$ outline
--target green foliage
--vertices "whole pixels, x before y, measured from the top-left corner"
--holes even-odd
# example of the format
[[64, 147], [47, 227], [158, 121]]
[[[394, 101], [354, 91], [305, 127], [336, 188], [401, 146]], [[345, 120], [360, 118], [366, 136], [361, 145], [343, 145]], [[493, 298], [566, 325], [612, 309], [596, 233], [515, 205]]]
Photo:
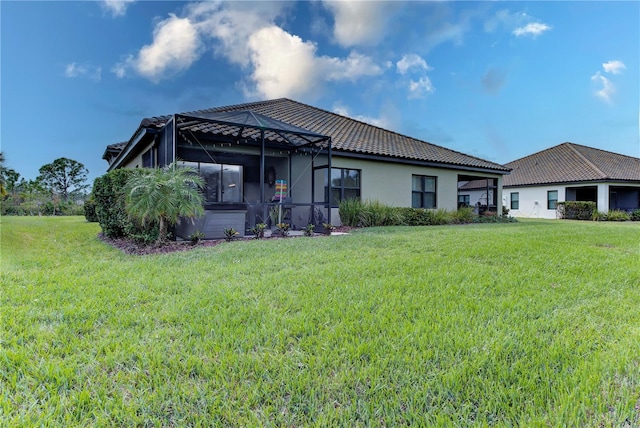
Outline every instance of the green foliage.
[[358, 224], [362, 227], [370, 227], [383, 226], [400, 225], [403, 221], [397, 210], [377, 200], [363, 202], [359, 218]]
[[472, 207], [462, 207], [455, 211], [450, 214], [451, 222], [457, 224], [468, 224], [474, 222], [476, 216], [475, 215]]
[[95, 200], [91, 196], [84, 204], [84, 215], [87, 221], [90, 222], [98, 222], [98, 218], [96, 210], [96, 205]]
[[594, 215], [597, 211], [597, 205], [595, 202], [587, 201], [565, 201], [563, 202], [557, 202], [557, 208], [558, 218], [576, 220], [592, 220]]
[[238, 237], [240, 233], [233, 228], [224, 228], [224, 230], [223, 230], [226, 242], [230, 242], [234, 240]]
[[283, 237], [288, 237], [289, 235], [290, 228], [290, 224], [286, 223], [278, 223], [276, 226], [278, 230]]
[[341, 223], [347, 226], [355, 227], [359, 226], [361, 213], [363, 210], [363, 202], [359, 199], [353, 198], [349, 198], [344, 200], [340, 201], [339, 206], [339, 214]]
[[196, 230], [187, 237], [190, 241], [192, 245], [196, 245], [202, 240], [205, 238], [205, 234], [202, 232], [198, 230]]
[[124, 189], [129, 179], [135, 174], [135, 170], [131, 169], [116, 169], [94, 180], [93, 191], [93, 196], [96, 206], [96, 215], [101, 228], [104, 235], [110, 238], [122, 238], [128, 236], [132, 230], [136, 230], [136, 225], [130, 220], [126, 212], [125, 203], [125, 196]]
[[254, 235], [254, 239], [263, 239], [264, 237], [265, 232], [264, 232], [267, 226], [265, 223], [259, 223], [254, 226], [254, 227], [250, 229], [251, 233]]
[[159, 229], [157, 243], [163, 243], [167, 239], [168, 225], [174, 225], [182, 217], [198, 217], [204, 215], [203, 198], [200, 189], [204, 187], [204, 180], [193, 168], [185, 167], [178, 167], [175, 162], [165, 167], [159, 168], [146, 168], [138, 169], [127, 181], [124, 189], [126, 210], [130, 217], [139, 221], [144, 227], [157, 222]]
[[628, 221], [630, 220], [630, 216], [627, 212], [620, 210], [612, 210], [608, 212], [606, 220], [609, 221]]
[[74, 160], [62, 157], [55, 160], [51, 163], [43, 166], [39, 169], [39, 175], [38, 180], [48, 189], [53, 193], [60, 195], [63, 201], [69, 200], [69, 194], [73, 191], [82, 191], [88, 187], [86, 183], [88, 171], [83, 164]]
[[341, 238], [247, 241], [240, 245], [202, 246], [187, 252], [140, 257], [127, 256], [95, 238], [99, 228], [80, 217], [1, 217], [0, 222], [0, 282], [2, 286], [0, 337], [1, 426], [127, 426], [422, 427], [640, 427], [638, 408], [640, 307], [637, 223], [560, 222], [553, 220], [525, 220], [510, 225], [476, 224], [463, 227], [393, 227], [362, 229]]
[[309, 224], [305, 227], [304, 232], [304, 236], [309, 237], [313, 236], [315, 227], [315, 225], [311, 224]]
[[398, 207], [396, 210], [402, 219], [402, 224], [409, 226], [425, 226], [432, 225], [432, 216], [433, 218], [432, 211], [421, 208], [402, 207]]
[[335, 228], [335, 226], [330, 223], [322, 223], [324, 234], [328, 235], [332, 234], [331, 233]]
[[630, 215], [630, 220], [633, 221], [640, 221], [640, 209], [638, 209], [633, 211], [632, 211]]

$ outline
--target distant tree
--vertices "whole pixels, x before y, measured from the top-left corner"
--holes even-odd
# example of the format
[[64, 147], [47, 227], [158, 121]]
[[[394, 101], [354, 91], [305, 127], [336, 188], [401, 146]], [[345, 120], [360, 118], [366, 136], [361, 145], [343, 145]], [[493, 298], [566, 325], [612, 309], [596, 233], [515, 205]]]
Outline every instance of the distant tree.
[[130, 178], [125, 187], [126, 205], [126, 210], [129, 215], [145, 224], [156, 220], [159, 226], [158, 243], [164, 243], [167, 238], [168, 226], [177, 223], [182, 216], [189, 217], [197, 217], [203, 215], [203, 197], [200, 191], [206, 184], [193, 168], [179, 167], [174, 162], [163, 168], [143, 168]]
[[20, 174], [12, 169], [3, 168], [0, 173], [2, 184], [6, 192], [11, 193], [15, 193], [18, 189], [18, 183], [20, 179]]
[[39, 170], [40, 174], [38, 180], [48, 189], [53, 193], [60, 195], [63, 201], [67, 201], [69, 194], [73, 191], [82, 191], [90, 186], [86, 183], [88, 171], [82, 163], [64, 157], [56, 159], [53, 163], [42, 166]]

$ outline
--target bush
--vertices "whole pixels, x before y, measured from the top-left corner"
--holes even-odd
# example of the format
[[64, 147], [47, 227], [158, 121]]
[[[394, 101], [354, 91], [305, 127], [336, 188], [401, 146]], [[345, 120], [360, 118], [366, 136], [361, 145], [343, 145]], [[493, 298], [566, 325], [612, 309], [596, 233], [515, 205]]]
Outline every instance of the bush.
[[473, 222], [475, 217], [473, 210], [473, 208], [469, 207], [461, 207], [456, 211], [451, 213], [450, 216], [451, 222], [457, 224], [468, 224]]
[[88, 223], [89, 222], [98, 222], [98, 219], [96, 211], [96, 205], [95, 200], [91, 196], [84, 204], [84, 215]]
[[349, 198], [344, 200], [339, 203], [339, 212], [340, 220], [342, 224], [348, 226], [355, 227], [359, 226], [361, 212], [363, 211], [363, 202], [359, 199]]
[[640, 209], [636, 210], [634, 210], [630, 215], [630, 220], [633, 221], [640, 221]]
[[631, 219], [630, 218], [629, 214], [624, 211], [618, 210], [612, 210], [608, 212], [607, 217], [607, 221], [628, 221]]
[[93, 189], [93, 198], [95, 202], [95, 206], [96, 216], [104, 235], [110, 238], [121, 238], [125, 237], [138, 242], [147, 243], [155, 241], [158, 235], [158, 226], [155, 222], [145, 226], [130, 219], [126, 213], [124, 189], [128, 181], [136, 172], [136, 170], [130, 169], [117, 169], [95, 179]]
[[358, 224], [363, 227], [388, 226], [403, 224], [403, 219], [396, 209], [386, 205], [379, 201], [375, 200], [365, 202], [362, 206], [362, 210], [360, 213]]
[[410, 226], [426, 226], [432, 224], [432, 216], [431, 212], [425, 209], [419, 208], [412, 208], [404, 207], [402, 208], [396, 208], [396, 210], [402, 219], [402, 224]]
[[597, 205], [595, 202], [585, 201], [565, 201], [563, 202], [557, 202], [557, 208], [558, 218], [564, 219], [581, 220], [591, 220], [597, 211]]

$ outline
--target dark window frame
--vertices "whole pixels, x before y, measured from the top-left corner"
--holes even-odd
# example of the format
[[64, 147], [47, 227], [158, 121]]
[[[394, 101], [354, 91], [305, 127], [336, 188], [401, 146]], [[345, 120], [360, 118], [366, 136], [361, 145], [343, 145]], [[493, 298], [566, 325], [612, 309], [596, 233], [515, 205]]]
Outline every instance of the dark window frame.
[[[510, 209], [515, 210], [519, 210], [519, 192], [511, 192], [510, 195]], [[514, 197], [515, 195], [515, 199]]]
[[[353, 194], [359, 200], [361, 199], [362, 183], [362, 170], [354, 168], [346, 168], [332, 167], [330, 171], [327, 167], [325, 173], [325, 203], [329, 202], [328, 186], [329, 180], [333, 180], [332, 176], [332, 172], [340, 171], [339, 186], [333, 181], [331, 183], [332, 196], [330, 203], [332, 207], [338, 207], [340, 201], [354, 197]], [[344, 178], [350, 178], [349, 171], [353, 171], [357, 172], [357, 186], [344, 185], [348, 181]]]
[[[551, 210], [557, 208], [558, 198], [558, 190], [550, 190], [548, 191], [547, 192], [547, 209]], [[555, 199], [551, 198], [551, 197], [554, 192], [555, 194]]]
[[[437, 176], [430, 176], [426, 175], [412, 174], [412, 179], [411, 183], [412, 193], [411, 203], [413, 208], [418, 208], [433, 209], [437, 208]], [[433, 179], [433, 191], [427, 190], [425, 185], [427, 181], [426, 179]], [[426, 206], [426, 201], [429, 199], [425, 197], [429, 195], [433, 195], [433, 206]], [[416, 177], [420, 178], [420, 189], [414, 189], [414, 178]], [[415, 195], [419, 197], [420, 201], [418, 204], [414, 204], [414, 199]]]

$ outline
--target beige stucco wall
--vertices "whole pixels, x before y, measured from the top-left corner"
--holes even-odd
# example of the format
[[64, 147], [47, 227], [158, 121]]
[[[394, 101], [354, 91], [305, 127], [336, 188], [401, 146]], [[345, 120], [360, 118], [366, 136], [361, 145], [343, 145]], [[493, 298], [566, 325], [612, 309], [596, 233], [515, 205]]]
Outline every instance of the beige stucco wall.
[[[498, 178], [498, 201], [502, 200], [502, 176], [497, 174], [478, 173], [448, 169], [351, 158], [334, 155], [332, 159], [332, 167], [337, 168], [361, 169], [361, 200], [377, 200], [391, 206], [408, 207], [412, 206], [412, 175], [424, 175], [437, 177], [436, 201], [437, 207], [453, 211], [457, 210], [457, 195], [458, 175], [463, 174], [485, 177]], [[292, 180], [298, 180], [292, 191], [296, 202], [311, 202], [311, 196], [306, 189], [311, 189], [311, 156], [302, 156], [294, 158]], [[316, 202], [321, 201], [324, 194], [324, 182], [322, 172], [316, 174], [315, 186]], [[327, 161], [326, 156], [318, 156], [313, 163], [317, 166], [326, 165]], [[338, 211], [334, 209], [332, 213], [332, 223], [340, 225]], [[306, 168], [304, 175], [300, 173]]]
[[151, 142], [141, 150], [137, 156], [127, 163], [123, 165], [123, 168], [142, 168], [143, 166], [142, 156], [145, 153], [152, 147], [154, 143], [152, 142]]

